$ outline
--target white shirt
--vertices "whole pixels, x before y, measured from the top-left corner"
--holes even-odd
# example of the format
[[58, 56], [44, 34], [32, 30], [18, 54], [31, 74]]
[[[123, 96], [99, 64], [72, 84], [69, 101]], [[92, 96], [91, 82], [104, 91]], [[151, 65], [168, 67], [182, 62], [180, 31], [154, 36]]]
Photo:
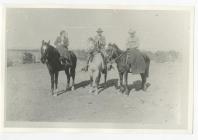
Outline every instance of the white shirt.
[[130, 36], [127, 40], [126, 47], [129, 48], [136, 48], [137, 47], [138, 49], [139, 45], [139, 40], [136, 36], [132, 37]]

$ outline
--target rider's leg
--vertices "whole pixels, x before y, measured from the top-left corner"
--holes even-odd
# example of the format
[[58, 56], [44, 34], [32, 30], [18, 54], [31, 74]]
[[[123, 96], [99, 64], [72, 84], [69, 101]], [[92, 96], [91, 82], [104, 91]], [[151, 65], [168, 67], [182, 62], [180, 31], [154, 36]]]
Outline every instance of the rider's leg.
[[89, 62], [91, 58], [91, 55], [89, 54], [86, 64], [85, 71], [88, 71]]
[[100, 50], [101, 55], [103, 58], [103, 65], [104, 63], [103, 73], [107, 68], [107, 63], [106, 62], [104, 53], [101, 51]]
[[68, 48], [65, 47], [64, 50], [63, 58], [64, 60], [64, 65], [67, 66], [72, 66], [71, 54], [70, 53], [68, 49]]
[[88, 56], [88, 58], [86, 64], [85, 71], [88, 71], [89, 62], [89, 60], [90, 62], [93, 57], [93, 52], [90, 52]]

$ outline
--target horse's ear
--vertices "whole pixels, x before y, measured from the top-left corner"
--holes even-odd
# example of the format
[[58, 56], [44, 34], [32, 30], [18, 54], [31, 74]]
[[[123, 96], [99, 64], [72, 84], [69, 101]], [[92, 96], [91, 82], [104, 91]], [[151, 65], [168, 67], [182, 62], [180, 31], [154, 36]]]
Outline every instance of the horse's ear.
[[42, 44], [44, 44], [44, 40], [42, 40]]
[[50, 40], [49, 39], [48, 44], [50, 44]]

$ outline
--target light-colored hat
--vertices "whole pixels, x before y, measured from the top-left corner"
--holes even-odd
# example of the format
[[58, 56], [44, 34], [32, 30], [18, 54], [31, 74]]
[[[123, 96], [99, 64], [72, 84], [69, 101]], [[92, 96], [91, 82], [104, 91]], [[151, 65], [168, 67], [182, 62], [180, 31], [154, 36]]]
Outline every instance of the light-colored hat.
[[64, 33], [66, 33], [66, 31], [65, 30], [61, 30], [60, 33], [60, 35]]
[[135, 30], [131, 29], [129, 29], [128, 33], [131, 34], [135, 34], [137, 32]]
[[100, 28], [97, 29], [99, 30], [95, 31], [98, 33], [102, 33], [104, 31]]

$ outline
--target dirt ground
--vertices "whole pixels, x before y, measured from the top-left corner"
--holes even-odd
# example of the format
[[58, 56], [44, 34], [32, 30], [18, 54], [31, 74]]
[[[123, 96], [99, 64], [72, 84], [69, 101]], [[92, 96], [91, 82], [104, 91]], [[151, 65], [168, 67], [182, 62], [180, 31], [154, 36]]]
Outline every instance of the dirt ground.
[[[129, 96], [118, 94], [114, 86], [117, 81], [118, 75], [117, 70], [111, 70], [108, 74], [108, 81], [106, 86], [102, 88], [99, 95], [88, 93], [89, 87], [89, 74], [79, 70], [83, 67], [84, 63], [79, 61], [76, 74], [76, 90], [65, 92], [56, 97], [50, 95], [50, 78], [46, 66], [42, 64], [32, 64], [20, 65], [7, 68], [7, 84], [5, 98], [6, 121], [20, 121], [43, 122], [91, 122], [114, 123], [147, 124], [165, 125], [171, 128], [179, 126], [186, 119], [184, 114], [185, 107], [182, 100], [188, 96], [184, 96], [186, 89], [184, 79], [185, 74], [182, 63], [175, 62], [161, 63], [157, 63], [151, 62], [150, 71], [150, 75], [147, 82], [150, 84], [146, 92], [141, 90], [134, 90], [141, 84], [140, 75], [135, 75], [129, 74], [129, 84], [132, 89]], [[66, 74], [62, 71], [59, 76], [59, 90], [64, 90], [66, 86]], [[103, 77], [100, 82], [103, 83]]]

